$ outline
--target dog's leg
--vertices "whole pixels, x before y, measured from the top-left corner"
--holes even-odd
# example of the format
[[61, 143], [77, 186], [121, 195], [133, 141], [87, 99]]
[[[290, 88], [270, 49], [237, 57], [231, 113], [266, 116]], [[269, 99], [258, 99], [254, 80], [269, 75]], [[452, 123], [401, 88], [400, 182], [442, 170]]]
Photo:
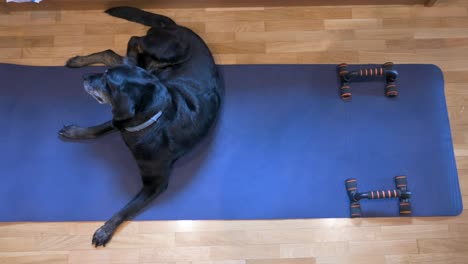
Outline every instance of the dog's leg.
[[109, 121], [102, 124], [95, 126], [85, 128], [73, 125], [69, 125], [65, 126], [58, 132], [60, 136], [64, 138], [76, 140], [83, 139], [93, 139], [113, 131], [117, 131], [117, 129], [112, 125], [112, 121]]
[[82, 67], [94, 64], [103, 64], [107, 66], [112, 66], [117, 65], [122, 63], [123, 57], [119, 55], [113, 51], [109, 49], [109, 50], [102, 51], [85, 56], [76, 56], [69, 59], [66, 64], [67, 67], [75, 68]]
[[149, 203], [155, 199], [159, 195], [167, 189], [168, 185], [167, 177], [160, 177], [148, 177], [152, 179], [150, 180], [144, 181], [144, 186], [136, 196], [122, 209], [117, 213], [101, 227], [95, 232], [93, 236], [92, 243], [95, 246], [105, 246], [109, 242], [117, 228], [125, 221], [133, 217], [140, 211]]
[[134, 64], [132, 65], [137, 65], [138, 61], [138, 55], [142, 53], [141, 43], [142, 37], [138, 37], [134, 36], [132, 37], [131, 37], [127, 45], [127, 50], [126, 57], [127, 63]]

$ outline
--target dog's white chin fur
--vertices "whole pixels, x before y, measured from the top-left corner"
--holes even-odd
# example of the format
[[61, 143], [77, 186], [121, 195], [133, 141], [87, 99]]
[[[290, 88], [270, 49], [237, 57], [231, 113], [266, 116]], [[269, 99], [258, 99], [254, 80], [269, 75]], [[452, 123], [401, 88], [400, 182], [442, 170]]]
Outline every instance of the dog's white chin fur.
[[97, 99], [99, 98], [94, 97], [99, 104], [106, 104], [108, 103], [101, 98], [101, 100]]
[[106, 97], [97, 90], [96, 90], [88, 84], [90, 83], [84, 82], [84, 87], [85, 91], [89, 94], [100, 104], [108, 104]]

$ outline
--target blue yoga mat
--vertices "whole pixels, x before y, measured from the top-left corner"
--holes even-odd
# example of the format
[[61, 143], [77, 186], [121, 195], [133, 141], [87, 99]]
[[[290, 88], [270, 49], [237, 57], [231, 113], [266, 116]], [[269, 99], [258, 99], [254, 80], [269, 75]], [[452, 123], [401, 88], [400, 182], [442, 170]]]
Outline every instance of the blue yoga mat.
[[[218, 122], [204, 142], [177, 163], [171, 177], [169, 189], [136, 218], [143, 220], [225, 219], [275, 219], [349, 217], [349, 203], [344, 184], [346, 178], [357, 177], [360, 191], [394, 189], [394, 176], [407, 174], [414, 216], [449, 216], [458, 214], [463, 210], [445, 98], [443, 76], [438, 67], [430, 65], [395, 65], [400, 74], [397, 82], [400, 94], [394, 99], [384, 97], [384, 81], [353, 83], [353, 101], [344, 103], [339, 96], [339, 82], [335, 65], [219, 65], [226, 84], [225, 103]], [[141, 186], [137, 168], [118, 133], [96, 140], [77, 142], [64, 142], [57, 137], [57, 132], [64, 124], [93, 125], [111, 119], [110, 108], [96, 103], [82, 88], [81, 76], [88, 72], [102, 72], [104, 68], [67, 69], [63, 67], [34, 67], [2, 64], [0, 68], [0, 118], [1, 122], [0, 139], [0, 221], [69, 221], [106, 220], [129, 201]], [[362, 201], [363, 216], [398, 216], [398, 200]]]

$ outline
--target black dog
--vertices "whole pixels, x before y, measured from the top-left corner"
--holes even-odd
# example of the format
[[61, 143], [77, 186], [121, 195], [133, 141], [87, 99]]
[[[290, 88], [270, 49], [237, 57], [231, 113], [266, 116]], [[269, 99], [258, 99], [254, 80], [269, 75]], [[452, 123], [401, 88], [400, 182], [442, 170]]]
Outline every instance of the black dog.
[[78, 56], [70, 59], [66, 65], [70, 67], [80, 67], [96, 63], [103, 63], [111, 67], [105, 73], [93, 74], [84, 77], [84, 89], [100, 103], [111, 104], [113, 117], [111, 121], [92, 127], [84, 128], [72, 125], [66, 126], [59, 132], [60, 136], [70, 139], [86, 139], [95, 138], [112, 131], [120, 131], [124, 141], [132, 153], [140, 170], [143, 186], [140, 192], [122, 209], [95, 232], [92, 242], [95, 246], [103, 246], [109, 241], [119, 225], [137, 214], [142, 208], [167, 189], [169, 177], [173, 163], [190, 149], [206, 135], [216, 118], [220, 108], [223, 91], [223, 85], [210, 51], [201, 38], [189, 29], [178, 25], [170, 18], [129, 7], [116, 7], [105, 11], [110, 15], [146, 25], [151, 27], [144, 37], [132, 37], [129, 42], [126, 57], [122, 57], [109, 50], [85, 56]]

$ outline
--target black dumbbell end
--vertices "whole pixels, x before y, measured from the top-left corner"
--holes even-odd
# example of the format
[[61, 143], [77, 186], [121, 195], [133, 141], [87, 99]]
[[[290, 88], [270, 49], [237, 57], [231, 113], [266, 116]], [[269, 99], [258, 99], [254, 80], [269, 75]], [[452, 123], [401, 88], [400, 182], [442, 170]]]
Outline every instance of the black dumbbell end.
[[408, 216], [412, 214], [412, 212], [411, 205], [409, 201], [400, 201], [399, 207], [400, 215], [403, 216]]
[[341, 87], [340, 91], [341, 95], [341, 97], [343, 100], [347, 100], [351, 99], [352, 95], [351, 91], [351, 87], [349, 85], [345, 84], [344, 83]]
[[391, 82], [387, 84], [385, 88], [385, 95], [388, 97], [394, 97], [398, 95], [397, 85], [395, 83]]
[[350, 206], [350, 210], [351, 218], [357, 218], [362, 216], [361, 207], [359, 202], [352, 202]]
[[353, 192], [357, 192], [357, 179], [353, 178], [348, 178], [350, 179], [346, 179], [345, 183], [348, 194], [349, 193]]
[[407, 190], [407, 177], [403, 175], [399, 175], [401, 176], [396, 176], [395, 179], [396, 188], [402, 190]]

